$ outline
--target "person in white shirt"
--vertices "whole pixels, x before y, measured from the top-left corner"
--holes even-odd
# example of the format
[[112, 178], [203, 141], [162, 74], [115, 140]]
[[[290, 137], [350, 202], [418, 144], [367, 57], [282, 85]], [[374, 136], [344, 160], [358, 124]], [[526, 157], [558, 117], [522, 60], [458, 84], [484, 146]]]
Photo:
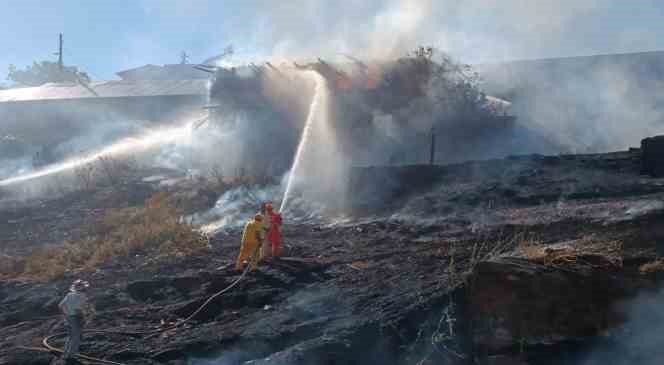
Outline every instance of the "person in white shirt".
[[78, 279], [73, 282], [68, 293], [59, 304], [59, 307], [65, 317], [66, 322], [68, 326], [68, 339], [65, 346], [63, 356], [64, 360], [68, 362], [77, 355], [79, 350], [84, 322], [85, 312], [91, 309], [88, 303], [87, 297], [84, 293], [89, 286], [88, 282]]

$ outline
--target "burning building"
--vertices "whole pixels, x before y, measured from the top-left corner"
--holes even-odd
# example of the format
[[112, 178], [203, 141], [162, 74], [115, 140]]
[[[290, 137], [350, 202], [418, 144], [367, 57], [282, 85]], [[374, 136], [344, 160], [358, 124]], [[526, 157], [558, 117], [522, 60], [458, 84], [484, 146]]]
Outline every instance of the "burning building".
[[[46, 84], [39, 87], [0, 91], [0, 116], [4, 122], [4, 132], [30, 144], [49, 150], [86, 129], [95, 129], [121, 121], [128, 124], [164, 123], [178, 119], [178, 115], [207, 109], [223, 140], [211, 142], [213, 132], [207, 134], [205, 143], [191, 151], [191, 160], [210, 161], [228, 171], [245, 171], [257, 175], [279, 176], [290, 169], [317, 87], [310, 75], [320, 75], [329, 94], [325, 101], [325, 123], [330, 130], [314, 144], [334, 146], [325, 151], [346, 165], [394, 165], [455, 162], [504, 156], [510, 154], [556, 151], [542, 138], [518, 123], [510, 110], [510, 102], [486, 95], [480, 89], [477, 75], [468, 67], [456, 64], [446, 57], [435, 61], [431, 53], [421, 52], [400, 59], [363, 61], [349, 56], [333, 61], [320, 59], [304, 62], [250, 64], [233, 67], [219, 67], [208, 65], [149, 65], [117, 73], [123, 80], [93, 82], [89, 84]], [[98, 143], [109, 143], [112, 139], [103, 137]]]
[[[455, 64], [451, 60], [435, 61], [430, 57], [418, 55], [387, 61], [363, 61], [347, 56], [345, 61], [335, 62], [318, 59], [314, 61], [276, 64], [268, 62], [260, 66], [253, 64], [232, 68], [199, 66], [213, 75], [210, 97], [213, 119], [220, 124], [239, 119], [230, 115], [245, 115], [240, 118], [259, 134], [265, 133], [262, 144], [247, 146], [241, 154], [250, 161], [260, 161], [266, 153], [273, 157], [284, 155], [279, 166], [273, 166], [270, 171], [282, 173], [288, 169], [306, 119], [315, 86], [303, 71], [315, 72], [323, 77], [330, 94], [328, 112], [338, 147], [339, 159], [350, 165], [420, 164], [430, 162], [432, 137], [437, 141], [432, 162], [443, 163], [498, 157], [518, 153], [544, 152], [549, 145], [544, 139], [517, 123], [510, 111], [511, 103], [482, 93], [471, 70]], [[279, 146], [273, 146], [273, 138], [280, 138]], [[256, 167], [260, 170], [267, 166]]]

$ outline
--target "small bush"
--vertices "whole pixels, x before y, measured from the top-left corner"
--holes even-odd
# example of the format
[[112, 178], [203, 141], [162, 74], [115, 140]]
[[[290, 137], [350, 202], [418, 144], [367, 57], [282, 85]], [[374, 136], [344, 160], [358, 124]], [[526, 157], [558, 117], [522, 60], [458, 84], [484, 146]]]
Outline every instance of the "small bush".
[[207, 240], [189, 225], [180, 222], [175, 208], [169, 201], [168, 194], [158, 193], [147, 200], [143, 207], [135, 208], [111, 209], [105, 215], [92, 229], [87, 238], [72, 242], [65, 242], [61, 245], [46, 247], [35, 251], [25, 259], [22, 272], [17, 275], [40, 280], [47, 280], [62, 276], [64, 273], [79, 270], [91, 269], [120, 258], [140, 253], [156, 258], [188, 255], [207, 248]]
[[228, 189], [229, 185], [221, 167], [216, 165], [208, 169], [207, 175], [207, 179], [210, 189], [216, 192], [221, 193], [225, 192]]
[[119, 184], [129, 176], [133, 174], [136, 169], [136, 161], [127, 158], [121, 159], [108, 156], [102, 156], [97, 159], [95, 163], [96, 164], [95, 169], [99, 171], [100, 174], [106, 178], [109, 184], [113, 186]]
[[86, 164], [76, 168], [74, 171], [75, 176], [78, 183], [78, 188], [85, 191], [89, 190], [93, 187], [96, 171], [95, 164]]

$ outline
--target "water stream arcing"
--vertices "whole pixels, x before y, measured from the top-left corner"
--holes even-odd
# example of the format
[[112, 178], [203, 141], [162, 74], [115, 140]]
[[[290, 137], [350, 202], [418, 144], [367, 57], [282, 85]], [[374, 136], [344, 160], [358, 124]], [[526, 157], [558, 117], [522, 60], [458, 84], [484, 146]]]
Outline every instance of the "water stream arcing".
[[300, 176], [301, 170], [300, 166], [302, 162], [305, 152], [308, 150], [314, 123], [318, 120], [318, 123], [327, 123], [328, 94], [326, 88], [325, 80], [321, 75], [314, 71], [304, 71], [305, 74], [312, 78], [315, 83], [314, 95], [309, 109], [308, 114], [299, 144], [297, 148], [293, 164], [290, 170], [286, 187], [282, 202], [279, 211], [283, 212], [290, 198], [293, 182], [296, 179]]
[[131, 152], [143, 151], [152, 147], [167, 143], [173, 142], [186, 137], [195, 129], [202, 124], [205, 118], [201, 119], [190, 121], [182, 126], [176, 127], [169, 127], [151, 131], [140, 136], [124, 138], [98, 151], [69, 159], [65, 161], [50, 165], [32, 172], [3, 180], [0, 180], [0, 186], [5, 186], [27, 181], [63, 172], [71, 170], [97, 161], [99, 158], [117, 156]]

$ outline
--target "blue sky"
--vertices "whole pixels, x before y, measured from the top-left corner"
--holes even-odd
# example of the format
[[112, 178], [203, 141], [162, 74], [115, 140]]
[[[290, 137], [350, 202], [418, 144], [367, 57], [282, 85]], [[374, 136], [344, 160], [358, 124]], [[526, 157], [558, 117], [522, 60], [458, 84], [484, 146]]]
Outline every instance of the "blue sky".
[[565, 56], [664, 49], [664, 2], [652, 0], [501, 0], [437, 0], [339, 0], [335, 1], [293, 0], [284, 1], [238, 0], [132, 0], [72, 1], [0, 0], [0, 78], [4, 79], [9, 63], [22, 67], [36, 60], [56, 60], [57, 33], [65, 33], [65, 64], [78, 66], [91, 74], [94, 79], [114, 78], [114, 72], [148, 63], [159, 64], [178, 62], [180, 52], [185, 50], [195, 63], [220, 52], [227, 44], [233, 44], [242, 58], [263, 59], [271, 55], [282, 57], [330, 56], [346, 52], [370, 58], [391, 52], [403, 52], [417, 44], [432, 44], [469, 63], [497, 60]]

